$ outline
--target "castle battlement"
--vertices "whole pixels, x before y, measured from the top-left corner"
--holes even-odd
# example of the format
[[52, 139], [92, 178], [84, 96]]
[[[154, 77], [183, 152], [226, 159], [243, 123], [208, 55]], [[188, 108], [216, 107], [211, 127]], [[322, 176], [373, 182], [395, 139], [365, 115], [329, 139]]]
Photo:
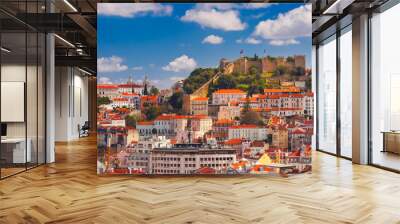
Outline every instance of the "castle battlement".
[[230, 61], [224, 58], [220, 60], [220, 67], [221, 71], [225, 74], [239, 73], [246, 74], [250, 72], [250, 68], [254, 67], [262, 73], [275, 71], [278, 66], [285, 66], [289, 68], [293, 68], [298, 67], [305, 68], [305, 55], [293, 55], [295, 56], [283, 57], [272, 57], [268, 56], [260, 58], [256, 57], [257, 58], [242, 57], [237, 59], [233, 61]]

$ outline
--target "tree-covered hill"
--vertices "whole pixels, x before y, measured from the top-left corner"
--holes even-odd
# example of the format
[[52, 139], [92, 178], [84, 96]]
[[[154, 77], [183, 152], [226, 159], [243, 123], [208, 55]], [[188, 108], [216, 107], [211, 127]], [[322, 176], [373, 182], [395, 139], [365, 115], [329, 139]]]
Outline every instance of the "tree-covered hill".
[[189, 76], [189, 77], [184, 80], [183, 87], [184, 91], [188, 94], [192, 93], [212, 78], [218, 71], [218, 69], [212, 68], [196, 68]]

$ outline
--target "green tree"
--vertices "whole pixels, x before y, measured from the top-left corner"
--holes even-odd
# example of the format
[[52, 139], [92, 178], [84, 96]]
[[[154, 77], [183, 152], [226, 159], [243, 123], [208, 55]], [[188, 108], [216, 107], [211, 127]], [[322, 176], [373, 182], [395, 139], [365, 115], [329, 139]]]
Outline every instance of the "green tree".
[[236, 88], [237, 84], [233, 76], [227, 75], [222, 75], [217, 81], [215, 87], [218, 89], [225, 89]]
[[136, 127], [136, 125], [138, 118], [136, 116], [132, 115], [129, 115], [125, 116], [125, 122], [126, 126], [132, 127]]
[[242, 114], [244, 114], [250, 111], [250, 100], [247, 96], [246, 101], [243, 107]]
[[103, 105], [110, 104], [111, 102], [111, 100], [107, 97], [98, 97], [97, 100], [97, 105]]
[[168, 103], [172, 106], [174, 110], [180, 110], [182, 109], [183, 101], [183, 93], [181, 92], [177, 92], [175, 93], [170, 97]]
[[145, 107], [142, 111], [142, 112], [146, 117], [147, 120], [154, 120], [159, 114], [160, 116], [160, 112], [158, 108], [154, 106], [148, 106], [150, 107]]
[[254, 76], [258, 74], [259, 75], [260, 75], [260, 71], [257, 67], [253, 66], [251, 66], [249, 70], [250, 75], [253, 75]]
[[276, 76], [280, 76], [288, 73], [288, 69], [287, 66], [283, 65], [278, 65], [275, 71], [274, 70], [274, 75]]
[[287, 62], [292, 63], [294, 63], [295, 62], [293, 57], [287, 57], [286, 61], [287, 59]]
[[157, 95], [159, 94], [159, 89], [154, 86], [153, 85], [150, 89], [150, 95], [154, 95], [152, 96]]
[[290, 72], [292, 76], [304, 76], [305, 74], [305, 69], [301, 67], [296, 67]]
[[306, 84], [306, 88], [309, 90], [313, 89], [312, 88], [312, 81], [310, 76], [308, 79], [307, 77]]
[[248, 124], [261, 125], [265, 125], [265, 124], [262, 118], [259, 113], [258, 113], [254, 111], [248, 110], [250, 111], [243, 112], [240, 119], [240, 123], [243, 124]]
[[194, 70], [193, 70], [189, 76], [189, 77], [184, 80], [183, 87], [184, 91], [188, 94], [192, 93], [208, 81], [217, 73], [217, 69], [211, 68], [198, 68]]
[[264, 93], [264, 89], [265, 85], [264, 86], [260, 85], [253, 85], [249, 87], [248, 92], [248, 96], [250, 96], [254, 94], [262, 94]]

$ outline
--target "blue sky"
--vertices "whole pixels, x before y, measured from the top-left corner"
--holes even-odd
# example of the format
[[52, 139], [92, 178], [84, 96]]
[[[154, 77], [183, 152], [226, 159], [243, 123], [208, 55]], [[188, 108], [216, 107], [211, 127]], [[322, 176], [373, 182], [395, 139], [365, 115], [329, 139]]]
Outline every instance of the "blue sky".
[[264, 49], [267, 55], [276, 56], [285, 56], [297, 54], [305, 54], [308, 67], [311, 61], [311, 5], [293, 4], [244, 3], [240, 4], [225, 3], [201, 4], [189, 4], [177, 3], [173, 4], [141, 3], [100, 3], [98, 9], [98, 69], [99, 83], [117, 83], [126, 81], [128, 76], [132, 75], [133, 79], [139, 81], [146, 75], [153, 84], [161, 88], [168, 88], [177, 80], [187, 77], [195, 67], [216, 67], [221, 58], [234, 59], [238, 58], [242, 49], [247, 56], [259, 55], [264, 56]]

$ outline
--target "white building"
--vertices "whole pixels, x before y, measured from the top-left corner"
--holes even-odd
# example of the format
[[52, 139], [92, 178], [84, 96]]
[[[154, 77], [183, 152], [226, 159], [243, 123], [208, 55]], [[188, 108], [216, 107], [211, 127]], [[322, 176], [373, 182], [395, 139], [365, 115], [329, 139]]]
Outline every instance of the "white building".
[[231, 139], [244, 139], [253, 141], [256, 140], [263, 140], [267, 139], [268, 131], [268, 129], [264, 127], [260, 127], [256, 125], [239, 125], [237, 126], [233, 126], [228, 129], [228, 138]]
[[239, 89], [221, 89], [214, 92], [213, 91], [212, 98], [212, 104], [217, 105], [227, 105], [232, 101], [238, 101], [241, 99], [246, 97], [246, 93], [243, 91]]
[[98, 84], [97, 87], [97, 93], [98, 97], [107, 97], [111, 99], [112, 98], [116, 97], [118, 94], [118, 87], [117, 85], [109, 84]]
[[192, 174], [197, 173], [201, 174], [201, 168], [209, 168], [215, 173], [225, 173], [227, 168], [232, 164], [236, 162], [236, 150], [231, 148], [217, 149], [211, 149], [207, 147], [204, 147], [200, 144], [178, 144], [171, 148], [154, 148], [151, 153], [150, 165], [152, 174]]
[[133, 104], [132, 106], [127, 98], [113, 98], [111, 103], [112, 107], [133, 107]]

